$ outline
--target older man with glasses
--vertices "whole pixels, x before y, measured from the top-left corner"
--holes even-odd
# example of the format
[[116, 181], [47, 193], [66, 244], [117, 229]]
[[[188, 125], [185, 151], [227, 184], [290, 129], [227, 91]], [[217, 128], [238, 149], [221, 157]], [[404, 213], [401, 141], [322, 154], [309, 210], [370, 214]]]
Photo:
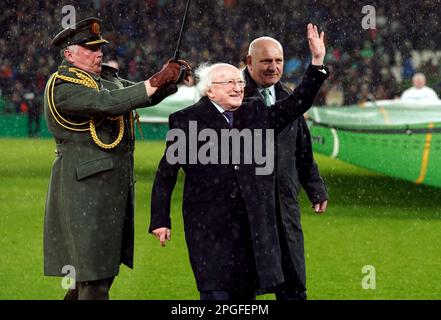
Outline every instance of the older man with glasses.
[[[274, 153], [267, 146], [266, 142], [272, 131], [279, 132], [309, 109], [316, 94], [327, 75], [313, 67], [309, 67], [302, 82], [292, 94], [268, 108], [261, 99], [253, 98], [243, 101], [245, 84], [242, 72], [232, 65], [222, 63], [203, 67], [198, 70], [200, 81], [198, 85], [202, 97], [196, 104], [170, 115], [169, 126], [173, 133], [181, 132], [186, 138], [179, 143], [169, 139], [166, 150], [157, 170], [152, 192], [150, 232], [157, 237], [163, 246], [171, 237], [170, 203], [180, 167], [185, 173], [183, 205], [184, 228], [190, 261], [202, 300], [251, 300], [255, 298], [255, 290], [275, 287], [284, 281], [281, 263], [281, 256], [275, 211], [275, 174], [256, 174], [257, 162], [245, 163], [232, 161], [238, 151], [231, 147], [232, 141], [225, 142], [229, 149], [229, 161], [215, 161], [222, 151], [222, 138], [228, 131], [233, 136], [244, 130], [251, 130], [260, 134], [261, 145], [254, 143], [254, 148], [261, 149], [263, 154]], [[308, 39], [312, 55], [323, 59], [325, 53], [323, 34], [319, 35], [316, 28], [308, 24]], [[170, 161], [170, 155], [188, 146], [185, 156], [178, 161]], [[219, 146], [208, 149], [216, 155], [207, 163], [198, 157], [207, 152], [206, 146]], [[245, 157], [246, 146], [240, 145], [239, 158]], [[205, 141], [192, 141], [196, 129], [198, 137], [205, 136]]]

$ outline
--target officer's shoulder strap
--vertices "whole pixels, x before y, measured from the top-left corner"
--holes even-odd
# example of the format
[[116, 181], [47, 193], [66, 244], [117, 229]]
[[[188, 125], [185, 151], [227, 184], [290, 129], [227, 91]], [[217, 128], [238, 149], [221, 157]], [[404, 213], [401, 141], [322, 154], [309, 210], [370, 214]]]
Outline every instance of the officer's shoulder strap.
[[90, 74], [85, 71], [75, 67], [69, 66], [59, 66], [57, 73], [56, 78], [58, 82], [68, 82], [83, 85], [90, 88], [99, 89], [99, 86]]

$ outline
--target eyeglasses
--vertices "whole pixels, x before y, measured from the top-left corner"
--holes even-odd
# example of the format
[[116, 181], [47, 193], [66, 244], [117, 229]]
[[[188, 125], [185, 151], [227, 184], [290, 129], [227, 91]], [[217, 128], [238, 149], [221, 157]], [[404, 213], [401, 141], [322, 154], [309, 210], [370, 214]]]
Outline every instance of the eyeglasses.
[[241, 80], [226, 80], [228, 81], [212, 82], [212, 84], [219, 84], [226, 85], [230, 87], [234, 87], [238, 85], [238, 86], [243, 87], [245, 87], [245, 81]]

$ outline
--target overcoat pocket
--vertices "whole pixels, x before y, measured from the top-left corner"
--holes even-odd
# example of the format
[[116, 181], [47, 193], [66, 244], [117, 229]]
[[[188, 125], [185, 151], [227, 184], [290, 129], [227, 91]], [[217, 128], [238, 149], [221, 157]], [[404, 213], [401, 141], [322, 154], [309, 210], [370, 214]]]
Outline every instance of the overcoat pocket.
[[101, 158], [103, 159], [98, 159], [89, 161], [82, 164], [77, 167], [77, 180], [79, 181], [98, 173], [99, 173], [113, 169], [114, 166], [113, 161], [111, 158]]

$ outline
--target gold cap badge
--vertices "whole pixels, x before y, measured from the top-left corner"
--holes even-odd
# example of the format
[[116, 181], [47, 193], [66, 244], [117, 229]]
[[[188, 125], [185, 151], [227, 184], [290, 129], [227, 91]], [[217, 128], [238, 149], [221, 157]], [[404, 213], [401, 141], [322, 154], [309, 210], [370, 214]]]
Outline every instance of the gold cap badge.
[[97, 34], [97, 35], [100, 34], [100, 24], [98, 22], [94, 21], [91, 25], [91, 29], [92, 33]]

